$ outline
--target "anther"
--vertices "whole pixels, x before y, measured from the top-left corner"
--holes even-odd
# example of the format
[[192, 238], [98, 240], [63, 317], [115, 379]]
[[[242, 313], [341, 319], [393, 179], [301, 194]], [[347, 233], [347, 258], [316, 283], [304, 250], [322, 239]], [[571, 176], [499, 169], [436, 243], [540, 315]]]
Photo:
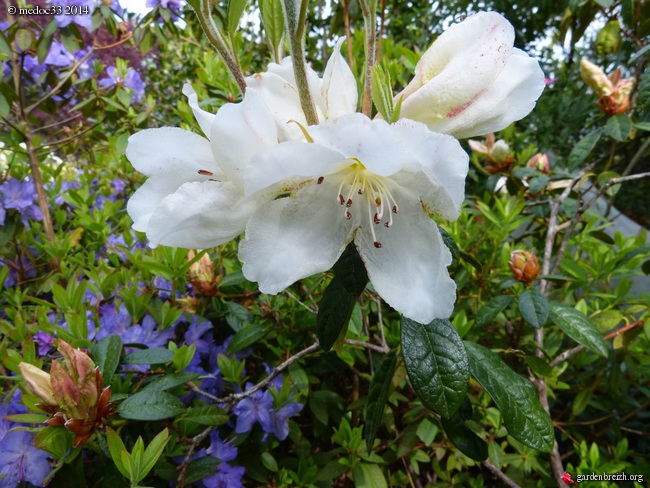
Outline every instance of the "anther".
[[365, 192], [364, 188], [359, 188], [358, 192], [356, 192], [360, 195], [363, 195]]
[[346, 207], [351, 207], [353, 203], [352, 199], [348, 199], [346, 203]]
[[349, 220], [352, 218], [352, 214], [348, 211], [346, 213], [346, 219]]
[[379, 214], [377, 213], [375, 213], [374, 218], [374, 222], [375, 224], [379, 224], [381, 222], [381, 218]]
[[392, 224], [391, 222], [385, 222], [384, 225], [386, 228], [390, 228]]
[[317, 181], [317, 184], [320, 184], [318, 185], [322, 184], [323, 180], [324, 182], [324, 177], [322, 176], [320, 176]]
[[200, 169], [199, 171], [198, 169], [198, 174], [206, 176], [213, 176], [214, 173], [207, 170]]
[[396, 214], [397, 212], [398, 214], [398, 210], [399, 210], [397, 205], [394, 205], [392, 208], [392, 212]]
[[375, 204], [377, 207], [381, 206], [381, 198], [377, 197], [375, 200]]
[[345, 200], [343, 196], [340, 193], [338, 196], [338, 200], [340, 205], [344, 205], [345, 204]]
[[374, 243], [375, 248], [379, 248], [378, 249], [383, 247], [381, 243], [382, 242], [376, 241]]

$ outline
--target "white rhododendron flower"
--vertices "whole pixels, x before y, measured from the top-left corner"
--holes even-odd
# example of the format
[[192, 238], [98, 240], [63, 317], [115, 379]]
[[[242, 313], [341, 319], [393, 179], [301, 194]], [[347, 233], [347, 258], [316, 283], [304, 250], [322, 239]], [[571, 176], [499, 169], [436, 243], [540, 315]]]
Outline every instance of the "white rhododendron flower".
[[425, 123], [430, 130], [463, 138], [495, 132], [526, 116], [534, 107], [544, 88], [544, 75], [537, 61], [522, 51], [513, 47], [514, 39], [514, 28], [504, 17], [494, 12], [482, 12], [471, 16], [446, 30], [422, 56], [415, 69], [415, 76], [406, 88], [395, 97], [396, 101], [402, 98], [401, 116]]
[[[267, 72], [256, 74], [246, 79], [247, 95], [252, 92], [259, 94], [276, 119], [280, 140], [304, 139], [299, 126], [288, 121], [295, 121], [304, 126], [308, 125], [301, 107], [291, 57], [285, 57], [280, 64], [270, 63]], [[311, 67], [306, 66], [309, 87], [320, 122], [356, 112], [358, 97], [357, 83], [352, 72], [340, 52], [343, 40], [339, 40], [327, 64], [322, 79]]]
[[450, 315], [455, 301], [455, 284], [446, 270], [452, 258], [429, 214], [434, 212], [449, 220], [459, 217], [468, 165], [468, 157], [454, 137], [430, 132], [423, 124], [404, 119], [392, 125], [382, 120], [371, 120], [359, 113], [340, 117], [306, 129], [313, 143], [288, 141], [256, 154], [244, 179], [246, 194], [252, 197], [273, 187], [290, 195], [272, 201], [254, 213], [246, 228], [246, 238], [240, 245], [240, 259], [244, 262], [243, 273], [249, 279], [258, 281], [261, 292], [275, 294], [300, 279], [330, 269], [350, 241], [354, 241], [376, 291], [394, 308], [408, 317], [423, 323]]
[[135, 169], [149, 177], [128, 201], [127, 210], [134, 222], [133, 229], [146, 233], [151, 247], [162, 245], [189, 248], [207, 248], [228, 242], [243, 231], [252, 212], [272, 196], [259, 195], [254, 199], [245, 197], [241, 175], [250, 159], [260, 150], [277, 144], [277, 133], [274, 119], [260, 98], [253, 93], [241, 103], [224, 105], [216, 116], [199, 108], [196, 94], [190, 85], [185, 85], [184, 90], [199, 125], [210, 140], [180, 128], [166, 127], [141, 131], [130, 137], [126, 152], [127, 157]]

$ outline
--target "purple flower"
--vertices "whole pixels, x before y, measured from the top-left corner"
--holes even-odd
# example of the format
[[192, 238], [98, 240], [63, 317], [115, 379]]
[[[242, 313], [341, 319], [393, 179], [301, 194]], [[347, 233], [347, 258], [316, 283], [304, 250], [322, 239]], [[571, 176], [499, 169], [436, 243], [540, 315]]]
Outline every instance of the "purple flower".
[[211, 322], [205, 321], [198, 323], [198, 316], [193, 316], [192, 321], [185, 334], [184, 338], [187, 345], [195, 344], [197, 353], [204, 356], [209, 354], [213, 345], [212, 325]]
[[34, 81], [38, 79], [42, 73], [43, 73], [47, 70], [47, 66], [43, 63], [43, 64], [39, 63], [37, 56], [28, 55], [24, 57], [23, 66], [23, 70], [30, 75], [30, 76]]
[[6, 215], [6, 210], [5, 212], [4, 206], [1, 200], [0, 201], [0, 226], [4, 226], [5, 219]]
[[154, 8], [159, 5], [163, 8], [181, 10], [182, 8], [182, 4], [181, 0], [146, 0], [146, 8]]
[[206, 453], [216, 458], [225, 463], [234, 460], [237, 456], [238, 452], [237, 448], [222, 441], [217, 430], [216, 429], [212, 431], [210, 438], [211, 442], [210, 446], [206, 449]]
[[32, 182], [28, 180], [21, 182], [14, 178], [12, 178], [0, 185], [0, 196], [2, 201], [3, 209], [14, 209], [18, 211], [21, 216], [21, 219], [26, 228], [30, 228], [29, 224], [29, 220], [42, 220], [43, 215], [39, 207], [35, 202], [36, 198], [36, 191]]
[[[61, 6], [64, 11], [61, 15], [57, 15], [54, 17], [58, 27], [65, 27], [72, 23], [74, 23], [90, 31], [92, 28], [92, 14], [96, 6], [95, 0], [51, 0], [52, 5]], [[65, 10], [67, 6], [73, 15], [66, 15]]]
[[55, 337], [42, 331], [38, 331], [33, 337], [34, 342], [38, 345], [37, 354], [39, 357], [46, 356], [54, 346]]
[[200, 480], [205, 488], [240, 488], [243, 486], [241, 480], [245, 472], [245, 468], [240, 466], [231, 466], [225, 463], [220, 463], [217, 468], [217, 474]]
[[142, 344], [152, 348], [162, 347], [166, 346], [169, 340], [173, 338], [174, 334], [173, 327], [162, 330], [156, 330], [157, 324], [151, 315], [146, 315], [142, 321], [142, 325], [136, 324], [126, 330], [122, 335], [122, 339], [124, 343], [131, 343]]
[[[237, 417], [237, 421], [235, 431], [238, 435], [250, 431], [253, 425], [256, 421], [260, 423], [265, 433], [271, 433], [271, 419], [270, 414], [273, 404], [273, 398], [268, 391], [263, 392], [258, 390], [248, 397], [240, 401], [235, 407], [233, 411]], [[251, 384], [247, 384], [247, 389], [253, 386]]]
[[[11, 428], [16, 427], [15, 423], [5, 418], [6, 416], [16, 414], [27, 413], [28, 409], [22, 404], [22, 393], [16, 389], [8, 400], [3, 400], [0, 404], [0, 441], [2, 440]], [[0, 480], [0, 486], [2, 481]]]
[[34, 447], [33, 442], [29, 433], [22, 431], [13, 431], [6, 434], [0, 442], [0, 457], [3, 461], [0, 465], [0, 475], [6, 475], [0, 479], [0, 488], [6, 488], [15, 487], [24, 482], [28, 482], [36, 486], [41, 486], [45, 479], [51, 471], [51, 468], [47, 453]]
[[126, 187], [126, 183], [124, 180], [120, 179], [115, 179], [111, 181], [111, 185], [114, 189], [115, 190], [114, 195], [118, 195], [123, 194], [124, 191]]
[[99, 81], [98, 86], [103, 87], [112, 87], [116, 85], [121, 85], [132, 90], [132, 103], [137, 103], [144, 97], [144, 83], [139, 73], [133, 69], [129, 68], [124, 78], [119, 74], [114, 66], [112, 66], [107, 68], [107, 76]]
[[270, 430], [279, 440], [283, 440], [287, 438], [289, 431], [287, 419], [298, 414], [302, 410], [303, 406], [302, 404], [295, 402], [291, 402], [277, 411], [270, 411], [270, 417], [271, 421]]
[[55, 40], [54, 40], [46, 57], [44, 60], [44, 64], [52, 67], [63, 68], [70, 66], [75, 62], [75, 57], [67, 51], [63, 44]]
[[121, 303], [119, 310], [116, 309], [114, 304], [105, 304], [99, 307], [100, 319], [99, 318], [100, 326], [95, 338], [98, 341], [112, 334], [123, 335], [127, 329], [131, 324], [131, 317], [127, 310], [125, 305]]
[[124, 8], [120, 5], [119, 0], [102, 0], [102, 4], [111, 8], [118, 16], [122, 17], [124, 14]]
[[[93, 55], [91, 55], [82, 63], [81, 63], [77, 71], [79, 78], [82, 79], [90, 78], [94, 76], [94, 69], [92, 63], [93, 59]], [[74, 57], [76, 61], [80, 61], [88, 52], [88, 49], [82, 49], [74, 53]]]

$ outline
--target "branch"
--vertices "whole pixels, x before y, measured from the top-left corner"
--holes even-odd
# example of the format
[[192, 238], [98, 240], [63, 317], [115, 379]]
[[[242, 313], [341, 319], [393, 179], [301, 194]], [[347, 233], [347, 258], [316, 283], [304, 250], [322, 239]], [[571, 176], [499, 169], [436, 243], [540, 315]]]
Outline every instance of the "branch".
[[359, 3], [364, 17], [365, 35], [365, 44], [366, 66], [365, 84], [362, 105], [362, 113], [369, 117], [371, 116], [372, 106], [372, 69], [375, 63], [376, 37], [376, 0], [360, 0]]
[[227, 46], [225, 41], [218, 28], [214, 22], [211, 14], [210, 5], [210, 0], [199, 0], [199, 8], [196, 12], [201, 26], [208, 39], [217, 50], [240, 89], [243, 95], [246, 91], [246, 82], [241, 67], [233, 54]]
[[512, 488], [519, 488], [521, 487], [488, 460], [482, 462], [482, 465], [499, 478], [503, 482], [508, 486]]
[[347, 344], [373, 350], [377, 352], [385, 354], [391, 350], [386, 346], [381, 346], [370, 343], [345, 338], [344, 342]]
[[189, 439], [189, 446], [188, 452], [182, 464], [177, 468], [179, 471], [178, 481], [181, 488], [184, 488], [185, 484], [185, 478], [188, 464], [189, 464], [192, 455], [197, 446], [210, 434], [215, 427], [210, 425], [201, 432], [195, 436]]

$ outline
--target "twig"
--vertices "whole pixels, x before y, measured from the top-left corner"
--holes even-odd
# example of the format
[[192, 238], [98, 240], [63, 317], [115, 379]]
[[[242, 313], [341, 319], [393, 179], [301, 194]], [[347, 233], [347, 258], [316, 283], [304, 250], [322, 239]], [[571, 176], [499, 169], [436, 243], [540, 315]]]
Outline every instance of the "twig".
[[512, 488], [519, 488], [521, 487], [488, 460], [482, 462], [482, 465], [499, 478], [503, 482], [508, 486]]
[[185, 478], [188, 464], [193, 453], [196, 448], [212, 431], [216, 427], [209, 426], [201, 432], [189, 440], [189, 447], [188, 452], [182, 464], [178, 468], [179, 472], [178, 481], [181, 488], [184, 488], [185, 484]]
[[311, 313], [315, 314], [319, 313], [318, 312], [317, 308], [316, 310], [312, 308], [303, 302], [296, 296], [290, 291], [288, 290], [289, 289], [285, 290], [285, 293], [294, 300], [300, 305]]
[[279, 365], [263, 380], [249, 389], [241, 393], [234, 393], [222, 398], [214, 396], [196, 387], [192, 387], [192, 391], [207, 398], [209, 398], [218, 403], [222, 403], [233, 404], [249, 396], [268, 385], [273, 379], [299, 359], [317, 350], [321, 346], [316, 338], [313, 344], [297, 353]]
[[387, 354], [391, 349], [386, 346], [381, 346], [366, 342], [364, 342], [346, 338], [344, 341], [347, 344], [373, 350], [380, 353]]

